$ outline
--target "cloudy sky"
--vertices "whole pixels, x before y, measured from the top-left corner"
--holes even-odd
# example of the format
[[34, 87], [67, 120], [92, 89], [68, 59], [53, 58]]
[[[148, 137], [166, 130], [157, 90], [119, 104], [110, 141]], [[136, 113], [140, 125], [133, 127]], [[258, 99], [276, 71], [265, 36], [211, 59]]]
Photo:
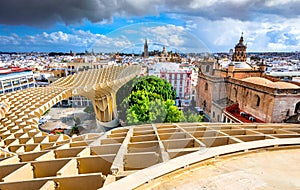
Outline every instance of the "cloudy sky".
[[157, 49], [164, 45], [169, 49], [185, 52], [200, 52], [204, 51], [217, 52], [228, 52], [237, 42], [243, 31], [249, 52], [266, 51], [300, 51], [300, 0], [166, 0], [34, 0], [5, 0], [0, 7], [0, 51], [41, 51], [45, 52], [56, 51], [68, 52], [72, 50], [76, 52], [82, 52], [92, 49], [97, 52], [126, 51], [137, 53], [143, 52], [141, 48], [145, 38], [148, 39], [150, 49]]

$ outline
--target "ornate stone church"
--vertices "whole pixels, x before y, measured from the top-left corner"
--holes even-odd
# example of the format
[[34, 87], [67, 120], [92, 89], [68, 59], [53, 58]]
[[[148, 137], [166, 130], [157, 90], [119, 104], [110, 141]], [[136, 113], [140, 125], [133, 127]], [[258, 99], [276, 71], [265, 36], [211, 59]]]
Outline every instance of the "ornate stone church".
[[287, 122], [300, 123], [299, 111], [300, 103], [300, 84], [295, 82], [286, 82], [279, 79], [264, 75], [267, 66], [263, 63], [259, 63], [254, 65], [247, 62], [247, 55], [246, 51], [247, 47], [244, 43], [244, 39], [242, 34], [239, 41], [236, 45], [231, 61], [223, 63], [215, 59], [208, 59], [199, 63], [199, 76], [197, 88], [197, 106], [203, 108], [208, 116], [210, 121], [217, 122], [249, 123], [254, 122], [265, 122], [269, 123], [280, 122]]

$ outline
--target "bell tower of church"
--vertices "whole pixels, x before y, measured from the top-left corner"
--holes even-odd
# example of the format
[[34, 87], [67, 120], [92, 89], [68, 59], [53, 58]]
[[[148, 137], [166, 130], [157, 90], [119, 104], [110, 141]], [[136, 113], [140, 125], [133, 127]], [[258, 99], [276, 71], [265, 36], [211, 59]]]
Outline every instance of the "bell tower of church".
[[147, 39], [145, 39], [144, 48], [144, 58], [148, 58], [149, 56], [148, 48]]
[[232, 61], [235, 62], [245, 62], [246, 60], [246, 51], [247, 47], [248, 46], [244, 45], [243, 32], [241, 36], [238, 44], [236, 44], [234, 54], [232, 56]]

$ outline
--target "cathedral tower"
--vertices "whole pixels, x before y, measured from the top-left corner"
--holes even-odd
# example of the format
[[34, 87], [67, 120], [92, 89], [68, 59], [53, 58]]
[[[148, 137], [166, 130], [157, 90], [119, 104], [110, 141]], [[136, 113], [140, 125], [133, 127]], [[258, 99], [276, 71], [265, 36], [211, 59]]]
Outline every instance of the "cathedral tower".
[[147, 39], [145, 39], [144, 48], [144, 58], [148, 58], [149, 56], [148, 48]]
[[247, 48], [245, 44], [244, 46], [243, 32], [241, 36], [238, 44], [236, 44], [234, 54], [232, 56], [232, 61], [235, 62], [245, 62], [246, 60], [246, 50]]

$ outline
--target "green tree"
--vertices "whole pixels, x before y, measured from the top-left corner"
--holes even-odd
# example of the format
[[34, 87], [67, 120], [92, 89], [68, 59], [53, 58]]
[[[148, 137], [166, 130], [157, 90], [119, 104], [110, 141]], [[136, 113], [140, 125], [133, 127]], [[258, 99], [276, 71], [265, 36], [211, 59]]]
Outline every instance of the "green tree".
[[201, 122], [203, 117], [204, 116], [199, 115], [197, 112], [196, 110], [196, 112], [190, 109], [185, 109], [183, 112], [183, 114], [181, 120], [183, 122]]
[[165, 122], [180, 122], [181, 119], [183, 114], [182, 111], [178, 110], [178, 109], [175, 105], [175, 101], [170, 99], [165, 102], [167, 111], [167, 116]]
[[[151, 76], [134, 79], [134, 80], [127, 84], [132, 85], [131, 89], [130, 94], [119, 106], [119, 118], [126, 121], [129, 124], [156, 123], [171, 122], [179, 122], [183, 116], [183, 114], [175, 105], [176, 93], [171, 85], [168, 81]], [[121, 88], [119, 93], [122, 97], [126, 94], [126, 90]], [[128, 86], [125, 88], [130, 88]], [[128, 93], [129, 89], [127, 89]]]
[[160, 95], [163, 100], [165, 101], [169, 99], [174, 100], [175, 100], [176, 96], [176, 90], [175, 92], [171, 84], [167, 81], [154, 76], [148, 76], [146, 77], [142, 77], [137, 79], [133, 82], [133, 86], [132, 91], [144, 90], [145, 91], [154, 93]]
[[130, 95], [127, 100], [128, 106], [131, 107], [133, 105], [142, 103], [146, 99], [150, 102], [155, 100], [158, 99], [162, 99], [162, 97], [158, 94], [151, 92], [150, 92], [143, 90], [139, 90], [135, 91], [132, 91]]
[[132, 92], [128, 99], [132, 99], [135, 103], [130, 105], [129, 109], [126, 111], [127, 115], [127, 122], [130, 124], [136, 124], [145, 122], [149, 121], [149, 93], [144, 91], [139, 91], [135, 92]]
[[[181, 119], [183, 114], [176, 106], [174, 106], [175, 102], [174, 100], [170, 100], [164, 101], [160, 99], [156, 99], [152, 101], [149, 101], [148, 96], [144, 95], [139, 102], [139, 103], [133, 105], [128, 109], [127, 114], [127, 123], [131, 125], [133, 124], [152, 123], [176, 122], [180, 122]], [[143, 95], [143, 94], [147, 94], [147, 92], [143, 91], [138, 91], [138, 94]]]
[[160, 99], [155, 99], [155, 100], [150, 102], [149, 107], [149, 119], [150, 123], [161, 123], [165, 122], [166, 118], [167, 118], [167, 114], [168, 114], [165, 102]]

